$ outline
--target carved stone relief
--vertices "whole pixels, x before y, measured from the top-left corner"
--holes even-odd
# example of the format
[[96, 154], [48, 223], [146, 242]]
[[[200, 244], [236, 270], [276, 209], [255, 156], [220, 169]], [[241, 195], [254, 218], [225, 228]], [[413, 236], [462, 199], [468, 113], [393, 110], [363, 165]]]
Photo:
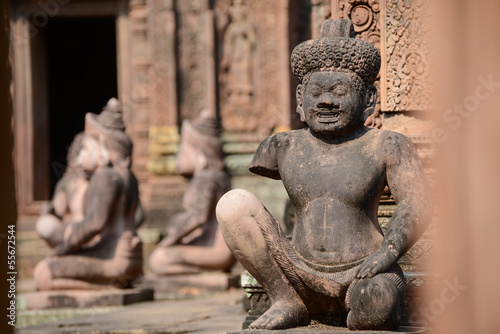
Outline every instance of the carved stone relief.
[[386, 2], [385, 21], [385, 63], [386, 67], [385, 76], [382, 85], [382, 106], [384, 111], [428, 110], [431, 99], [429, 89], [429, 69], [430, 65], [428, 59], [430, 49], [429, 40], [426, 35], [430, 29], [426, 21], [428, 1], [413, 1], [391, 0]]
[[254, 93], [255, 88], [254, 81], [255, 48], [256, 40], [256, 28], [249, 19], [248, 14], [248, 8], [243, 0], [233, 0], [230, 7], [226, 8], [229, 14], [229, 22], [225, 28], [223, 34], [220, 38], [222, 45], [220, 59], [220, 85], [222, 101], [221, 106], [221, 114], [224, 128], [228, 130], [237, 131], [243, 131], [255, 128], [257, 120], [252, 117], [247, 116], [252, 113], [253, 102], [255, 98]]
[[208, 27], [212, 27], [213, 22], [208, 9], [208, 1], [190, 0], [178, 1], [177, 13], [178, 53], [178, 70], [180, 119], [194, 119], [202, 109], [211, 107], [208, 100], [207, 87], [214, 86], [207, 73], [210, 61], [213, 56], [210, 52], [211, 48], [209, 44], [211, 41], [207, 40]]
[[[284, 108], [289, 115], [289, 87], [283, 87], [280, 80], [286, 67], [283, 66], [289, 57], [284, 58], [283, 46], [284, 32], [280, 25], [282, 17], [288, 11], [283, 1], [273, 1], [257, 0], [253, 1], [229, 0], [219, 0], [215, 4], [219, 49], [219, 82], [221, 87], [219, 92], [222, 124], [224, 130], [230, 132], [257, 132], [267, 136], [275, 128], [283, 123]], [[233, 101], [234, 91], [230, 86], [233, 79], [232, 68], [245, 74], [246, 87], [241, 93], [236, 95], [237, 101]], [[238, 63], [225, 64], [228, 55], [234, 56], [237, 41], [248, 52]], [[241, 15], [246, 12], [242, 22], [235, 24], [234, 15]], [[289, 70], [287, 66], [285, 75], [289, 75]]]
[[370, 42], [381, 51], [382, 59], [382, 65], [379, 77], [375, 84], [380, 94], [375, 114], [381, 112], [398, 112], [427, 110], [431, 99], [427, 88], [429, 83], [429, 50], [428, 39], [424, 37], [428, 31], [428, 25], [426, 21], [428, 1], [414, 1], [392, 0], [384, 2], [377, 0], [338, 0], [333, 2], [334, 8], [332, 18], [347, 18], [353, 21], [357, 38]]

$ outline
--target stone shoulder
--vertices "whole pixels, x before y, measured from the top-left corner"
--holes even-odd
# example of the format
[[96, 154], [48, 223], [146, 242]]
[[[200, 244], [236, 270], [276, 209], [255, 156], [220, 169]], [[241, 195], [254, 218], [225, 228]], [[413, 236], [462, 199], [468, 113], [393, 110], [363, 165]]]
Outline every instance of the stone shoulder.
[[378, 152], [380, 152], [381, 157], [387, 164], [391, 164], [398, 163], [402, 160], [408, 159], [416, 154], [416, 149], [412, 141], [406, 136], [400, 133], [392, 131], [384, 130], [377, 130], [377, 133], [373, 133], [377, 136], [376, 142], [378, 147], [376, 148]]

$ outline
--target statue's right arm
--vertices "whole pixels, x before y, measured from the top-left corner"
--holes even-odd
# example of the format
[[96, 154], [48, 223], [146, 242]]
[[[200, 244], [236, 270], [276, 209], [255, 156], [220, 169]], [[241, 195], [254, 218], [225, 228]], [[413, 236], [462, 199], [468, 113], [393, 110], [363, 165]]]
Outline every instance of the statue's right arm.
[[278, 143], [280, 142], [280, 134], [276, 134], [265, 139], [259, 146], [254, 156], [249, 168], [250, 172], [273, 179], [280, 180], [281, 178], [279, 171], [278, 160], [278, 151], [277, 147], [279, 147]]
[[89, 241], [96, 235], [103, 230], [111, 215], [115, 209], [115, 205], [120, 193], [121, 183], [118, 174], [111, 169], [107, 168], [95, 173], [90, 181], [88, 189], [88, 200], [83, 221], [69, 225], [64, 234], [63, 241], [60, 245], [55, 248], [55, 253], [58, 255], [70, 254], [78, 251], [82, 245]]

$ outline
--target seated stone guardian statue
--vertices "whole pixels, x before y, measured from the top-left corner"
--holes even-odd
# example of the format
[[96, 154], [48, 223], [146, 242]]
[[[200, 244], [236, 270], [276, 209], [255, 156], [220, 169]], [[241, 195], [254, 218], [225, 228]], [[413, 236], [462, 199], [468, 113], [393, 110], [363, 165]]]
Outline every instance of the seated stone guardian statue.
[[[291, 67], [300, 82], [296, 90], [297, 111], [307, 128], [272, 135], [261, 143], [250, 165], [251, 172], [274, 179], [281, 179], [295, 211], [295, 224], [290, 241], [276, 221], [256, 197], [246, 190], [233, 190], [224, 195], [219, 202], [216, 211], [223, 236], [234, 255], [267, 292], [272, 302], [271, 307], [250, 325], [250, 329], [280, 329], [308, 325], [312, 319], [326, 324], [346, 326], [351, 330], [395, 330], [400, 326], [401, 302], [405, 292], [405, 279], [397, 261], [416, 242], [427, 226], [431, 210], [427, 196], [427, 186], [423, 168], [412, 142], [402, 134], [365, 127], [363, 123], [373, 111], [376, 103], [376, 89], [372, 86], [380, 68], [380, 55], [376, 48], [368, 43], [354, 38], [353, 26], [349, 20], [329, 20], [324, 23], [319, 38], [299, 44], [292, 52]], [[377, 218], [379, 201], [386, 184], [390, 188], [398, 206], [384, 234]]]
[[45, 240], [50, 247], [56, 247], [61, 242], [65, 224], [64, 219], [69, 215], [70, 223], [82, 220], [84, 216], [83, 209], [84, 198], [88, 185], [89, 174], [85, 172], [77, 162], [78, 157], [82, 146], [83, 139], [85, 135], [82, 131], [75, 136], [68, 150], [67, 159], [67, 167], [62, 177], [56, 184], [52, 201], [42, 208], [40, 217], [37, 220], [36, 226], [38, 234]]
[[184, 120], [181, 129], [181, 139], [179, 151], [176, 157], [176, 168], [181, 175], [191, 178], [188, 187], [183, 197], [183, 210], [171, 218], [167, 226], [166, 236], [154, 249], [149, 259], [149, 267], [155, 274], [161, 275], [197, 273], [203, 270], [228, 270], [236, 261], [223, 239], [215, 214], [215, 207], [222, 195], [231, 189], [230, 177], [223, 159], [222, 143], [220, 139], [220, 129], [216, 119], [209, 110], [204, 109], [195, 121]]
[[[37, 230], [53, 249], [49, 256], [36, 265], [34, 276], [37, 290], [87, 289], [106, 288], [113, 286], [121, 288], [131, 287], [132, 281], [142, 273], [142, 243], [136, 232], [136, 224], [139, 201], [137, 180], [130, 169], [132, 149], [132, 143], [125, 130], [119, 101], [113, 98], [107, 104], [99, 115], [87, 113], [85, 119], [85, 128], [77, 158], [75, 167], [85, 173], [89, 184], [77, 189], [76, 196], [84, 188], [83, 198], [74, 196], [75, 202], [80, 198], [81, 204], [75, 203], [72, 217], [81, 219], [67, 224], [62, 222], [63, 205], [59, 204], [58, 196], [75, 195], [72, 191], [65, 191], [68, 185], [62, 184], [57, 188], [53, 203], [54, 208], [37, 220]], [[75, 216], [81, 206], [81, 215]]]

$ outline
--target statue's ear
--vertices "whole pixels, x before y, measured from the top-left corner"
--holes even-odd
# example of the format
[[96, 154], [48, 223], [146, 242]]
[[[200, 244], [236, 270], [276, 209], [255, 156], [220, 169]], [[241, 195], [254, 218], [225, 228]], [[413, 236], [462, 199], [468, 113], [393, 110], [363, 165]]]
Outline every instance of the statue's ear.
[[123, 162], [124, 166], [126, 166], [128, 168], [131, 166], [132, 162], [132, 160], [130, 156], [129, 156], [125, 158], [124, 158]]
[[304, 87], [302, 84], [298, 84], [296, 90], [296, 94], [297, 108], [296, 110], [297, 112], [300, 116], [300, 120], [303, 122], [305, 122], [305, 114], [302, 106], [303, 98], [303, 93]]
[[374, 113], [377, 99], [377, 92], [376, 88], [372, 85], [370, 85], [366, 88], [365, 99], [365, 106], [366, 106], [363, 117], [363, 121], [366, 121], [367, 118]]

